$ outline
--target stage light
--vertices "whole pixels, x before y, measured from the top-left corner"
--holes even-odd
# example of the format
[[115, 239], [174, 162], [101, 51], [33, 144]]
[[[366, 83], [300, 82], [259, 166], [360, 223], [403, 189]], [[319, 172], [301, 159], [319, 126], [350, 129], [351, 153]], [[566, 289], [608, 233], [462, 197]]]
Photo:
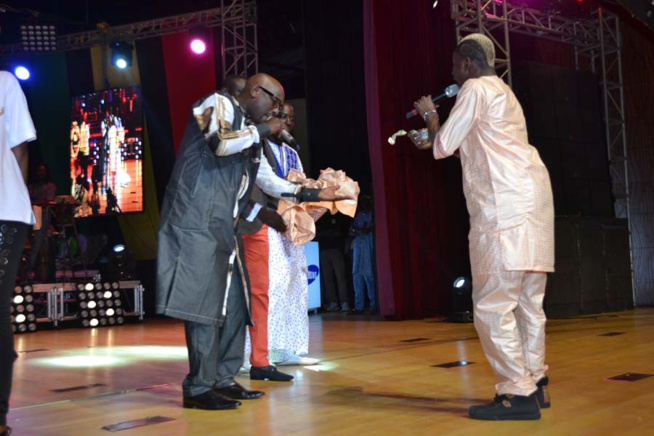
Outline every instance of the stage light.
[[206, 43], [203, 41], [199, 39], [195, 39], [191, 42], [190, 46], [191, 50], [196, 54], [203, 54], [206, 50]]
[[57, 47], [56, 36], [56, 29], [54, 25], [36, 24], [24, 24], [20, 26], [20, 35], [23, 51], [28, 52], [34, 52], [55, 51]]
[[462, 276], [454, 280], [453, 284], [452, 307], [452, 312], [449, 321], [454, 322], [473, 322], [472, 293], [472, 281], [467, 277]]
[[19, 66], [15, 68], [14, 72], [16, 77], [19, 79], [24, 81], [29, 79], [30, 77], [30, 72], [26, 67], [22, 66]]
[[77, 296], [79, 304], [78, 318], [82, 327], [89, 328], [122, 325], [125, 321], [125, 315], [124, 310], [120, 308], [122, 306], [120, 286], [120, 282], [98, 282], [89, 286], [84, 284], [84, 290], [78, 292]]
[[95, 287], [96, 286], [92, 283], [87, 283], [84, 288], [85, 288], [85, 290], [89, 291], [93, 291]]
[[205, 54], [207, 47], [209, 34], [207, 29], [203, 27], [200, 27], [189, 30], [189, 46], [192, 52], [198, 55]]
[[110, 44], [111, 50], [111, 61], [113, 65], [121, 69], [131, 67], [132, 63], [132, 55], [133, 45], [129, 44], [125, 42], [115, 42]]
[[32, 294], [33, 288], [29, 285], [23, 286], [15, 286], [14, 291], [14, 295], [11, 301], [10, 311], [11, 315], [12, 330], [17, 333], [32, 332], [36, 330], [36, 322], [35, 307], [32, 303], [34, 299]]
[[117, 280], [123, 280], [131, 278], [131, 274], [133, 271], [134, 266], [133, 257], [134, 259], [133, 253], [130, 252], [125, 245], [120, 244], [115, 246], [114, 246], [108, 262], [106, 275], [110, 280], [114, 280], [111, 284], [112, 289], [118, 289], [120, 286]]

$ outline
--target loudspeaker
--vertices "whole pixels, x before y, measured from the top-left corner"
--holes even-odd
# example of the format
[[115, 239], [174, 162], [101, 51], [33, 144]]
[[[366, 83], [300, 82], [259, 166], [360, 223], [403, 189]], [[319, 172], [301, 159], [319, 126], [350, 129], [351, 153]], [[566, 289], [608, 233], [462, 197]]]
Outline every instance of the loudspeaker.
[[631, 277], [631, 264], [629, 250], [629, 234], [626, 220], [598, 217], [557, 217], [555, 224], [555, 248], [556, 272], [549, 275], [545, 299], [545, 310], [549, 318], [558, 318], [620, 310], [627, 310], [634, 307]]
[[601, 104], [598, 79], [594, 74], [528, 62], [514, 68], [514, 88], [525, 113], [530, 141], [537, 149], [550, 174], [554, 197], [556, 215], [573, 215], [614, 217], [608, 157], [603, 132]]

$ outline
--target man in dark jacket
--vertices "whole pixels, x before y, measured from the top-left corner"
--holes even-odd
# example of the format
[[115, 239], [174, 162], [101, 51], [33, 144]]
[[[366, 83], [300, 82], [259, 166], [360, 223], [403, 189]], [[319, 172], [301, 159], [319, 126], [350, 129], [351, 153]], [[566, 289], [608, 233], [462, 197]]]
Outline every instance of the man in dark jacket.
[[157, 287], [157, 312], [184, 320], [190, 370], [183, 383], [184, 407], [214, 410], [237, 408], [241, 403], [237, 400], [259, 398], [264, 392], [246, 390], [233, 380], [242, 363], [246, 323], [250, 323], [248, 281], [243, 259], [242, 242], [235, 229], [240, 216], [250, 221], [257, 217], [283, 228], [283, 224], [267, 209], [248, 201], [253, 180], [265, 193], [279, 198], [284, 192], [303, 201], [335, 199], [335, 189], [315, 190], [305, 189], [276, 177], [269, 165], [261, 156], [260, 140], [281, 129], [284, 121], [270, 116], [280, 110], [284, 97], [284, 90], [278, 81], [264, 73], [249, 78], [242, 93], [235, 99], [225, 93], [216, 92], [194, 104], [176, 163], [165, 194], [158, 236]]

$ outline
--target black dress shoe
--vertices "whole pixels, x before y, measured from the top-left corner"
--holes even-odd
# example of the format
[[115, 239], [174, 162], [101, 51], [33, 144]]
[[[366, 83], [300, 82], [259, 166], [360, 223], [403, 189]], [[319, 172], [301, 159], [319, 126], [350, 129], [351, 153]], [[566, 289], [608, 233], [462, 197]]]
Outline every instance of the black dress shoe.
[[470, 406], [469, 413], [470, 418], [484, 420], [537, 420], [541, 418], [536, 392], [528, 396], [511, 395], [511, 394], [496, 395], [495, 400], [489, 404], [477, 406]]
[[247, 400], [261, 398], [265, 393], [261, 391], [251, 390], [247, 390], [243, 387], [237, 383], [229, 386], [218, 388], [214, 388], [214, 391], [228, 398], [236, 400]]
[[536, 384], [537, 388], [536, 395], [541, 409], [550, 408], [551, 404], [549, 392], [547, 387], [549, 381], [547, 376], [543, 376]]
[[270, 365], [266, 367], [256, 367], [252, 366], [250, 369], [250, 380], [259, 380], [282, 381], [291, 381], [294, 377], [291, 375], [283, 373], [277, 370], [275, 366]]
[[234, 409], [241, 405], [241, 403], [221, 395], [213, 390], [194, 396], [188, 397], [184, 397], [183, 404], [184, 408], [211, 410], [223, 410]]

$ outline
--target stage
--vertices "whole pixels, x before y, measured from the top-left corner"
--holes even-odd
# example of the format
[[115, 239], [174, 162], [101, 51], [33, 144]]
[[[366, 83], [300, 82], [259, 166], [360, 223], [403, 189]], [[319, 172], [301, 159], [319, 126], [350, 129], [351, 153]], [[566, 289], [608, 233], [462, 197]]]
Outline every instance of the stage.
[[[201, 435], [216, 434], [243, 435], [332, 434], [345, 435], [500, 434], [505, 433], [551, 435], [654, 434], [654, 376], [631, 382], [609, 381], [605, 379], [624, 374], [654, 374], [651, 339], [654, 335], [654, 308], [548, 322], [548, 357], [552, 408], [543, 410], [540, 422], [486, 422], [467, 419], [467, 406], [492, 399], [494, 378], [483, 356], [473, 325], [449, 323], [434, 319], [419, 321], [391, 322], [372, 317], [328, 314], [310, 316], [310, 356], [323, 359], [321, 364], [311, 367], [284, 367], [296, 377], [293, 383], [250, 381], [248, 377], [238, 376], [239, 384], [267, 392], [263, 399], [247, 401], [235, 411], [186, 410], [181, 407], [181, 382], [187, 368], [182, 323], [158, 318], [109, 328], [46, 330], [15, 336], [19, 358], [16, 363], [9, 421], [16, 435], [95, 435], [110, 434], [103, 427], [148, 418], [163, 421], [119, 432], [126, 435]], [[444, 367], [433, 366], [464, 361], [469, 365]]]

